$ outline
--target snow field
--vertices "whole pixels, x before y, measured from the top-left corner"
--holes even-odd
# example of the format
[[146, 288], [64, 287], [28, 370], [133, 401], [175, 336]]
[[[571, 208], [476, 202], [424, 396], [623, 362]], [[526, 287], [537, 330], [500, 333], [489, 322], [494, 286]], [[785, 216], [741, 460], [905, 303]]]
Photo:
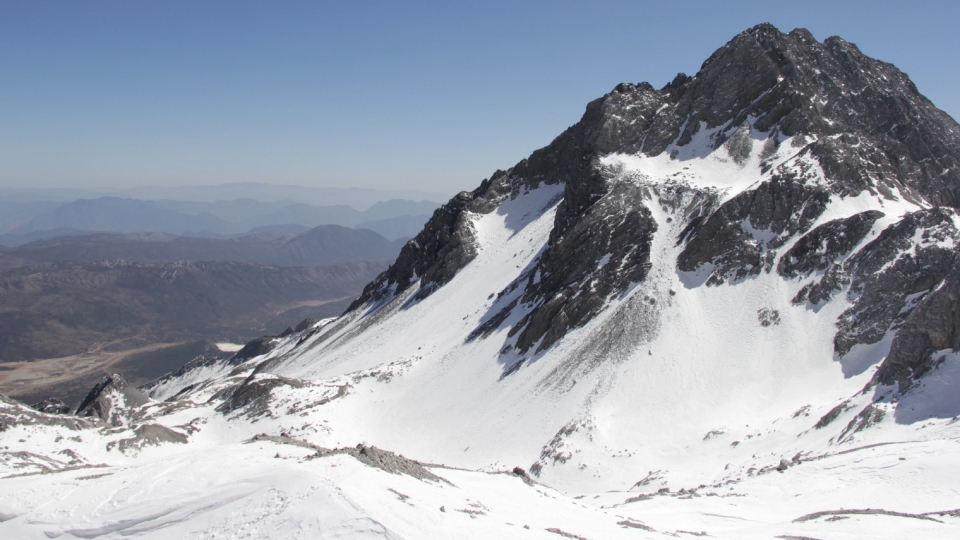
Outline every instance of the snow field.
[[616, 524], [625, 518], [584, 504], [542, 486], [527, 486], [517, 476], [442, 469], [433, 470], [452, 484], [423, 481], [378, 470], [342, 455], [306, 460], [311, 450], [268, 442], [221, 445], [216, 453], [207, 449], [142, 455], [135, 465], [6, 479], [0, 501], [4, 514], [0, 532], [5, 538], [114, 538], [134, 536], [148, 538], [438, 538], [526, 538], [541, 539], [560, 538], [548, 528], [572, 533], [589, 531], [597, 538], [658, 538]]

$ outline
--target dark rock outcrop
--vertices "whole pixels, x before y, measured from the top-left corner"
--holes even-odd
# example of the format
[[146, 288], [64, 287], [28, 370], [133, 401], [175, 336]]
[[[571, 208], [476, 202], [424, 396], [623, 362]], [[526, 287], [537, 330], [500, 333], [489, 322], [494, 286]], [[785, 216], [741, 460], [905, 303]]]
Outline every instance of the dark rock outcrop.
[[31, 405], [32, 408], [38, 411], [49, 414], [68, 414], [71, 410], [69, 406], [61, 400], [54, 398], [49, 398]]
[[885, 416], [885, 411], [879, 408], [875, 404], [870, 404], [860, 411], [848, 424], [841, 432], [837, 439], [842, 442], [850, 440], [854, 434], [864, 430], [882, 421]]
[[[595, 204], [562, 235], [551, 241], [528, 281], [522, 303], [534, 307], [510, 332], [511, 336], [518, 333], [516, 348], [523, 354], [536, 345], [539, 351], [548, 348], [572, 329], [583, 325], [602, 310], [610, 296], [624, 291], [629, 284], [642, 282], [650, 268], [650, 247], [657, 225], [644, 203], [644, 192], [638, 186], [624, 182], [619, 184], [601, 200]], [[618, 216], [614, 221], [608, 216]]]
[[857, 343], [877, 343], [888, 331], [898, 329], [911, 314], [917, 301], [924, 295], [938, 287], [952, 267], [956, 256], [953, 246], [960, 238], [953, 221], [954, 211], [947, 209], [932, 209], [909, 214], [880, 233], [876, 239], [865, 246], [835, 272], [828, 272], [824, 279], [830, 281], [830, 288], [849, 283], [847, 297], [853, 305], [840, 315], [834, 349], [841, 355], [846, 354]]
[[319, 322], [317, 319], [307, 318], [302, 321], [294, 328], [294, 332], [298, 333], [311, 328]]
[[421, 480], [427, 480], [450, 483], [434, 474], [417, 461], [408, 459], [395, 453], [372, 446], [360, 444], [353, 449], [347, 448], [338, 451], [352, 456], [363, 463], [376, 468], [395, 474], [405, 474]]
[[[675, 105], [669, 113], [678, 118], [678, 145], [686, 144], [703, 127], [738, 126], [752, 117], [754, 130], [761, 132], [774, 130], [786, 136], [817, 137], [809, 150], [823, 168], [832, 192], [846, 196], [866, 190], [883, 195], [887, 191], [909, 192], [936, 205], [960, 206], [960, 177], [957, 170], [960, 126], [920, 94], [908, 76], [892, 65], [864, 56], [855, 45], [834, 36], [819, 44], [807, 30], [797, 29], [785, 34], [768, 24], [762, 24], [741, 33], [706, 60], [696, 76], [668, 89]], [[667, 149], [663, 138], [643, 151], [651, 155]]]
[[375, 302], [402, 293], [419, 280], [422, 296], [426, 296], [431, 289], [441, 285], [476, 256], [472, 232], [465, 212], [467, 204], [476, 198], [478, 190], [472, 193], [462, 192], [449, 202], [436, 210], [421, 232], [416, 237], [405, 244], [395, 262], [375, 280], [365, 287], [360, 297], [351, 304], [347, 311], [351, 311], [371, 301]]
[[903, 324], [892, 345], [890, 353], [875, 375], [875, 381], [887, 385], [898, 384], [902, 391], [910, 387], [911, 381], [928, 373], [936, 364], [940, 358], [936, 353], [945, 350], [960, 351], [960, 267], [955, 263], [946, 279], [920, 301]]
[[451, 485], [447, 480], [433, 473], [422, 463], [387, 450], [361, 443], [353, 447], [348, 447], [333, 449], [327, 449], [311, 443], [282, 434], [278, 437], [265, 434], [258, 434], [247, 442], [269, 441], [275, 443], [311, 449], [317, 452], [307, 459], [315, 459], [338, 455], [348, 455], [369, 466], [383, 470], [392, 474], [405, 474], [417, 479], [441, 482]]
[[66, 414], [53, 414], [41, 411], [4, 395], [0, 393], [0, 434], [12, 426], [41, 425], [61, 427], [73, 430], [80, 430], [90, 428], [97, 424], [93, 420]]
[[[302, 388], [305, 384], [298, 380], [277, 376], [267, 376], [259, 375], [261, 370], [257, 369], [241, 383], [241, 384], [227, 392], [222, 403], [215, 409], [219, 412], [228, 413], [246, 407], [248, 416], [255, 416], [268, 410], [269, 400], [272, 390], [279, 387], [286, 386], [297, 388]], [[216, 399], [221, 396], [215, 396], [211, 399]]]
[[814, 427], [816, 429], [822, 429], [829, 425], [843, 413], [853, 407], [847, 400], [833, 408], [817, 421]]
[[230, 360], [230, 364], [239, 364], [249, 359], [269, 353], [279, 344], [280, 340], [278, 336], [264, 336], [246, 343]]
[[143, 424], [134, 429], [134, 436], [129, 438], [122, 439], [116, 442], [120, 451], [124, 453], [131, 451], [137, 451], [142, 449], [146, 446], [155, 446], [167, 443], [182, 444], [186, 443], [188, 438], [183, 434], [161, 425], [157, 424]]
[[825, 270], [842, 256], [850, 252], [868, 233], [877, 219], [884, 215], [878, 211], [866, 211], [844, 219], [833, 220], [817, 227], [799, 239], [782, 257], [776, 269], [781, 276], [791, 278]]
[[128, 383], [120, 374], [105, 376], [99, 383], [98, 382], [76, 409], [75, 414], [82, 417], [96, 417], [115, 425], [123, 424], [122, 414], [124, 410], [134, 409], [147, 403], [151, 400], [141, 391]]
[[[829, 199], [829, 193], [823, 188], [810, 186], [791, 175], [778, 175], [754, 190], [744, 192], [722, 205], [711, 215], [700, 223], [692, 223], [684, 233], [684, 237], [689, 239], [677, 262], [678, 270], [692, 272], [709, 263], [715, 266], [707, 285], [723, 284], [726, 279], [741, 279], [769, 268], [774, 250], [796, 233], [807, 230], [825, 209]], [[753, 229], [769, 231], [777, 236], [772, 241], [761, 241], [742, 227], [746, 221]]]

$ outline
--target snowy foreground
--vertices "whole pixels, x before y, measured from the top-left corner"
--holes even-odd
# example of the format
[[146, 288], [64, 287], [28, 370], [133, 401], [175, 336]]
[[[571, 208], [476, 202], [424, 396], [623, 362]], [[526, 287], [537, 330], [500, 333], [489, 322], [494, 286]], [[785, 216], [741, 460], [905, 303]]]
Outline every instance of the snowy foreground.
[[[616, 491], [575, 498], [541, 485], [526, 485], [518, 476], [436, 468], [431, 471], [450, 482], [424, 481], [375, 469], [344, 455], [309, 460], [312, 452], [295, 446], [269, 442], [217, 444], [213, 441], [197, 441], [196, 448], [167, 448], [145, 451], [135, 460], [113, 460], [114, 465], [3, 479], [3, 538], [114, 538], [134, 536], [177, 538], [556, 538], [565, 534], [588, 538], [655, 538], [706, 533], [716, 538], [956, 538], [960, 516], [922, 513], [954, 496], [958, 479], [955, 441], [914, 442], [854, 451], [809, 462], [783, 473], [761, 476], [685, 494], [661, 495], [630, 502], [636, 493]], [[868, 508], [894, 510], [905, 514], [866, 514], [857, 511]], [[818, 516], [824, 510], [840, 511]]]
[[[817, 305], [790, 302], [816, 275], [787, 280], [770, 271], [715, 287], [704, 284], [711, 269], [687, 274], [676, 269], [683, 216], [656, 201], [676, 182], [726, 199], [764, 180], [757, 157], [770, 133], [748, 133], [752, 159], [743, 165], [694, 140], [677, 159], [610, 155], [604, 161], [617, 181], [642, 185], [657, 223], [648, 278], [608, 302], [601, 314], [543, 351], [516, 352], [509, 330], [529, 309], [501, 310], [523, 294], [526, 273], [544, 252], [564, 185], [546, 185], [514, 194], [491, 213], [471, 216], [478, 255], [448, 283], [418, 301], [410, 290], [282, 338], [269, 353], [240, 362], [200, 365], [144, 389], [152, 400], [143, 404], [134, 390], [104, 392], [101, 420], [41, 414], [9, 401], [0, 402], [0, 538], [509, 538], [649, 538], [702, 536], [733, 539], [960, 538], [960, 355], [945, 350], [936, 368], [907, 391], [868, 385], [894, 334], [835, 358], [833, 339], [838, 318], [851, 305], [843, 294]], [[885, 213], [854, 252], [919, 204], [864, 195], [832, 199], [818, 224], [878, 208]], [[775, 165], [813, 171], [810, 182], [823, 181], [816, 162], [806, 162], [789, 140], [780, 140]], [[501, 312], [509, 315], [483, 335], [475, 331]], [[765, 231], [752, 231], [759, 243], [769, 240]]]

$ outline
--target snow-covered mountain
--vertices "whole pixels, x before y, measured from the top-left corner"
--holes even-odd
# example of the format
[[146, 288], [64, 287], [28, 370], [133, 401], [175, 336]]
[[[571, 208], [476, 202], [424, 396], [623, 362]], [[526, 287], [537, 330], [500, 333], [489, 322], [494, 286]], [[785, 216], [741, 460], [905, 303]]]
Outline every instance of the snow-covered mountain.
[[75, 416], [42, 413], [12, 401], [0, 403], [4, 478], [0, 480], [0, 532], [20, 537], [121, 536], [364, 538], [647, 538], [708, 535], [719, 538], [956, 538], [960, 528], [960, 269], [955, 245], [960, 239], [960, 125], [921, 96], [905, 74], [836, 37], [818, 43], [805, 29], [783, 34], [768, 24], [741, 33], [711, 56], [693, 78], [682, 74], [664, 88], [624, 83], [589, 105], [582, 119], [546, 147], [440, 208], [391, 265], [339, 319], [306, 322], [287, 335], [256, 340], [225, 362], [200, 358], [136, 391], [117, 376], [96, 387]]

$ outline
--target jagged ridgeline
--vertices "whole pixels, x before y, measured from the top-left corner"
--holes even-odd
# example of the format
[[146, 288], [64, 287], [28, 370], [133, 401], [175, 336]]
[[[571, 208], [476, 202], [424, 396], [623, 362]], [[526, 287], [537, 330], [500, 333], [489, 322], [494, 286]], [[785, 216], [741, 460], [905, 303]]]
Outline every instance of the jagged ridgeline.
[[[582, 119], [548, 145], [506, 171], [498, 171], [474, 191], [460, 193], [439, 210], [387, 271], [380, 275], [347, 311], [369, 310], [415, 287], [411, 302], [421, 300], [449, 281], [478, 254], [471, 216], [495, 211], [502, 202], [541, 185], [563, 184], [563, 192], [549, 241], [539, 258], [501, 296], [523, 289], [471, 336], [489, 334], [518, 310], [524, 314], [509, 330], [514, 339], [505, 349], [545, 351], [571, 329], [585, 325], [613, 299], [648, 277], [653, 234], [661, 225], [651, 215], [651, 204], [672, 206], [685, 225], [674, 240], [682, 249], [675, 263], [678, 273], [705, 273], [708, 287], [775, 272], [787, 280], [812, 279], [792, 301], [819, 305], [843, 294], [854, 304], [842, 314], [835, 340], [836, 353], [842, 356], [858, 343], [877, 343], [888, 331], [902, 328], [877, 376], [878, 382], [907, 384], [930, 368], [933, 351], [960, 346], [956, 301], [960, 292], [960, 276], [953, 243], [957, 237], [956, 210], [960, 204], [960, 126], [920, 94], [908, 76], [890, 64], [867, 57], [853, 44], [834, 36], [820, 43], [804, 28], [782, 33], [767, 23], [744, 31], [712, 55], [693, 78], [682, 73], [659, 91], [647, 83], [621, 85], [588, 105]], [[746, 180], [743, 190], [674, 174], [670, 181], [636, 182], [647, 173], [620, 156], [692, 161], [722, 148]], [[830, 220], [828, 208], [846, 203], [862, 206], [863, 211]]]

